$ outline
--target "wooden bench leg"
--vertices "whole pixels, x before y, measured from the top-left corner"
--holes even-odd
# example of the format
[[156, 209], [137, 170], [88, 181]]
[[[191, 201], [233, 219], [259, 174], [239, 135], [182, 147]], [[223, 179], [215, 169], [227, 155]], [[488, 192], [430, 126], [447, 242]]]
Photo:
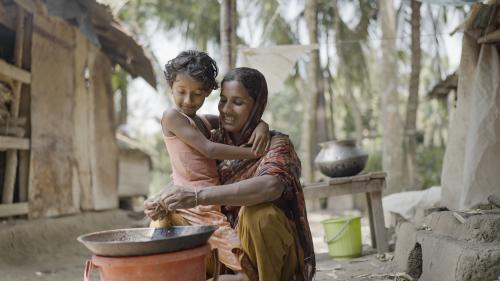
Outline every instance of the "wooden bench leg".
[[371, 245], [372, 247], [376, 249], [377, 248], [376, 239], [376, 235], [374, 225], [373, 210], [370, 193], [368, 192], [369, 193], [365, 193], [367, 205], [368, 216], [370, 229]]
[[373, 214], [373, 222], [376, 236], [375, 234], [377, 249], [377, 253], [382, 254], [388, 252], [388, 247], [386, 231], [383, 211], [382, 200], [382, 191], [374, 191], [369, 194], [372, 207]]

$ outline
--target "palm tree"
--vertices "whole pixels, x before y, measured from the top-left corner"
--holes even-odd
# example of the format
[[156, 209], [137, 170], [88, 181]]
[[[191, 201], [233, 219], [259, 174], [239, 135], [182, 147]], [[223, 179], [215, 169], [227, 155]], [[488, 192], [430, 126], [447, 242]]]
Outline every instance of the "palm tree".
[[409, 91], [409, 96], [407, 106], [405, 129], [405, 144], [406, 160], [408, 172], [408, 181], [410, 189], [416, 189], [418, 186], [418, 172], [416, 160], [416, 148], [417, 144], [416, 139], [416, 130], [417, 116], [419, 88], [421, 62], [420, 30], [420, 21], [421, 17], [420, 13], [421, 3], [416, 0], [411, 0], [411, 69]]
[[380, 125], [382, 129], [382, 141], [383, 169], [388, 173], [386, 194], [390, 194], [400, 190], [400, 187], [403, 183], [403, 145], [402, 141], [403, 133], [403, 126], [401, 117], [399, 111], [398, 80], [398, 68], [396, 42], [396, 37], [395, 10], [393, 4], [393, 0], [379, 0], [379, 17], [382, 33], [382, 69], [381, 78], [384, 82], [381, 90], [382, 100]]

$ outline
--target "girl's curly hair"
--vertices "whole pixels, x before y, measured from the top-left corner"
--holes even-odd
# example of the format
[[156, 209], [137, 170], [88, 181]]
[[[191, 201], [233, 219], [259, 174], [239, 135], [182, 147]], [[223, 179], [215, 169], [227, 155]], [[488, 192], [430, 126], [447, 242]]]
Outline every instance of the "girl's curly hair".
[[171, 88], [178, 74], [185, 74], [202, 83], [205, 90], [209, 91], [218, 89], [218, 84], [216, 80], [218, 73], [218, 68], [215, 61], [205, 52], [190, 50], [181, 52], [177, 57], [176, 57], [168, 62], [165, 66], [164, 74]]

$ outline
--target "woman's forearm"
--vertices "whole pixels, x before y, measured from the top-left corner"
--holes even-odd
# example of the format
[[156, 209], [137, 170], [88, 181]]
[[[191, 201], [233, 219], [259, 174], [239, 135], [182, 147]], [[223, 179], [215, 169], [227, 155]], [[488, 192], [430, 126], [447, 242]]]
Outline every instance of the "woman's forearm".
[[280, 197], [284, 189], [282, 182], [275, 176], [266, 175], [264, 176], [260, 176], [225, 185], [201, 188], [198, 193], [198, 204], [203, 205], [222, 205], [245, 206], [260, 204], [261, 203], [274, 201]]

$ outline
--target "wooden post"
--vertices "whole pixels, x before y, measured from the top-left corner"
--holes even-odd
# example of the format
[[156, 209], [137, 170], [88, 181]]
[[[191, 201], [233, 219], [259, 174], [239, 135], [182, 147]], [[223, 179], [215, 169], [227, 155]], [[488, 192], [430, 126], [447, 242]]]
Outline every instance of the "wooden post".
[[373, 248], [377, 248], [376, 237], [375, 229], [374, 225], [374, 221], [372, 205], [370, 193], [365, 193], [367, 205], [367, 209], [369, 221], [370, 230], [371, 238], [371, 243]]
[[[19, 202], [28, 202], [29, 177], [30, 163], [30, 149], [26, 150], [19, 151]], [[33, 14], [25, 14], [25, 19], [23, 47], [22, 68], [30, 70], [31, 68], [31, 55], [33, 24]], [[31, 135], [30, 128], [31, 130], [30, 117], [31, 85], [23, 85], [21, 92], [19, 114], [21, 117], [17, 119], [28, 120], [23, 123], [25, 135], [29, 140]]]
[[231, 42], [237, 37], [235, 36], [236, 30], [236, 15], [234, 14], [236, 11], [236, 0], [220, 0], [220, 13], [221, 47], [221, 56], [220, 73], [223, 77], [226, 73], [228, 71], [235, 66], [234, 56], [233, 54], [234, 50], [235, 42]]
[[375, 232], [375, 236], [377, 248], [377, 253], [382, 254], [388, 252], [388, 245], [387, 241], [385, 224], [383, 211], [382, 200], [382, 191], [374, 191], [369, 193], [370, 198], [371, 200], [373, 216], [373, 221]]
[[[18, 161], [17, 150], [11, 149], [6, 151], [6, 166], [4, 180], [2, 202], [5, 204], [12, 203], [14, 198], [14, 191], [17, 167]], [[14, 60], [15, 66], [20, 67], [22, 66], [23, 47], [24, 35], [24, 9], [18, 5], [18, 8], [16, 22], [16, 36]], [[14, 118], [18, 117], [19, 113], [20, 102], [22, 82], [16, 80], [14, 83], [14, 96], [11, 107], [11, 117]]]

